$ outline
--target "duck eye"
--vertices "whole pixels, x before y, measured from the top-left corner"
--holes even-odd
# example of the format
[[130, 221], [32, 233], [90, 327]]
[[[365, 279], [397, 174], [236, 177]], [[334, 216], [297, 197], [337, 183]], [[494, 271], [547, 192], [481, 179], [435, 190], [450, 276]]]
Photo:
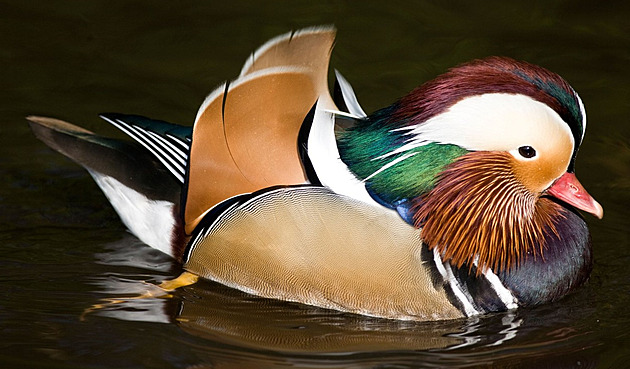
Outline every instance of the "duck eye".
[[529, 146], [523, 146], [518, 149], [519, 154], [525, 158], [531, 158], [535, 156], [536, 155], [536, 151], [533, 147]]

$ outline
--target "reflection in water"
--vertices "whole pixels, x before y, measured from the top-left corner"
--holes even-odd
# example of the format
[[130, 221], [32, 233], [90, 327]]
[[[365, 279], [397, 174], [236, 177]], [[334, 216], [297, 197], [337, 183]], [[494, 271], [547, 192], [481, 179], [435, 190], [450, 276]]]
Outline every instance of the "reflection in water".
[[[563, 344], [583, 333], [575, 330], [562, 332], [552, 331], [539, 338], [536, 344], [531, 343], [541, 326], [534, 325], [521, 330], [526, 320], [516, 311], [476, 318], [437, 322], [395, 321], [342, 313], [303, 305], [259, 298], [210, 282], [201, 282], [175, 293], [170, 299], [156, 298], [141, 300], [130, 300], [94, 313], [100, 315], [118, 319], [175, 323], [186, 333], [201, 340], [196, 352], [200, 365], [193, 368], [237, 368], [248, 367], [267, 368], [284, 367], [290, 364], [299, 367], [372, 367], [376, 365], [398, 363], [402, 366], [423, 367], [522, 367], [550, 368], [595, 367], [597, 361], [587, 356], [576, 360], [575, 347], [564, 348]], [[110, 288], [120, 287], [118, 294], [137, 293], [141, 282], [130, 283], [110, 277]], [[590, 342], [578, 349], [584, 350], [594, 343]], [[511, 341], [520, 341], [511, 346]], [[549, 322], [540, 322], [544, 326]]]
[[[598, 326], [594, 318], [600, 316], [594, 307], [585, 308], [583, 299], [588, 293], [574, 295], [562, 303], [546, 305], [539, 308], [444, 322], [419, 322], [378, 319], [255, 297], [215, 283], [204, 281], [174, 292], [171, 298], [129, 300], [91, 312], [80, 322], [79, 317], [84, 309], [105, 299], [137, 295], [152, 285], [179, 275], [182, 270], [166, 256], [144, 245], [130, 235], [105, 247], [106, 251], [92, 254], [96, 261], [88, 264], [91, 271], [78, 281], [74, 270], [67, 271], [69, 282], [57, 279], [47, 285], [47, 300], [30, 299], [28, 309], [21, 311], [39, 334], [35, 337], [20, 325], [8, 326], [12, 344], [38, 345], [38, 354], [49, 360], [68, 360], [77, 367], [103, 366], [121, 368], [190, 368], [262, 368], [294, 366], [315, 368], [410, 367], [518, 367], [553, 368], [593, 366], [601, 355], [604, 338], [597, 335]], [[31, 298], [30, 288], [39, 287], [44, 281], [33, 283], [14, 281], [15, 294], [4, 305]], [[71, 285], [80, 292], [70, 295], [55, 284]], [[26, 351], [12, 350], [12, 355], [25, 356]], [[41, 315], [44, 306], [54, 314]], [[22, 322], [9, 314], [8, 321]], [[87, 276], [88, 284], [82, 283]]]
[[[90, 314], [123, 320], [162, 323], [175, 323], [185, 332], [201, 340], [214, 349], [204, 350], [204, 359], [217, 365], [217, 358], [226, 367], [243, 365], [250, 358], [260, 368], [261, 353], [270, 353], [266, 361], [318, 360], [325, 358], [349, 359], [343, 366], [371, 363], [378, 358], [404, 357], [413, 351], [416, 359], [419, 351], [425, 352], [426, 360], [433, 361], [451, 360], [462, 348], [500, 351], [502, 346], [519, 336], [524, 319], [516, 311], [475, 318], [436, 322], [398, 321], [360, 316], [293, 303], [265, 299], [243, 293], [213, 282], [203, 281], [176, 291], [168, 298], [128, 299], [116, 304], [106, 305]], [[110, 251], [96, 255], [99, 263], [110, 265], [113, 271], [93, 280], [107, 298], [119, 298], [137, 295], [146, 291], [149, 286], [140, 277], [157, 282], [179, 274], [179, 270], [167, 257], [141, 245], [129, 245], [131, 237], [108, 246]], [[131, 267], [137, 262], [146, 270], [146, 274], [136, 272], [133, 279], [120, 274], [121, 268]]]
[[507, 327], [498, 333], [506, 335], [505, 337], [488, 345], [490, 346], [497, 346], [517, 336], [518, 329], [523, 322], [523, 319], [517, 319], [514, 313], [507, 313], [506, 316], [502, 317], [502, 324]]
[[447, 335], [458, 331], [461, 322], [451, 322], [440, 324], [419, 324], [412, 322], [390, 321], [339, 313], [311, 307], [249, 297], [229, 291], [206, 291], [200, 293], [196, 290], [199, 300], [182, 300], [175, 318], [181, 327], [188, 333], [220, 342], [254, 349], [298, 353], [332, 353], [367, 352], [397, 350], [423, 350], [446, 347], [460, 343], [460, 339]]
[[505, 328], [501, 328], [494, 337], [479, 334], [482, 324], [480, 317], [472, 317], [467, 320], [467, 324], [462, 328], [466, 329], [461, 333], [453, 333], [449, 335], [452, 337], [457, 337], [462, 339], [465, 341], [458, 345], [449, 347], [448, 349], [452, 350], [478, 344], [482, 344], [486, 346], [497, 346], [516, 337], [518, 332], [518, 329], [523, 322], [523, 318], [518, 318], [514, 311], [509, 311], [501, 314], [500, 325]]

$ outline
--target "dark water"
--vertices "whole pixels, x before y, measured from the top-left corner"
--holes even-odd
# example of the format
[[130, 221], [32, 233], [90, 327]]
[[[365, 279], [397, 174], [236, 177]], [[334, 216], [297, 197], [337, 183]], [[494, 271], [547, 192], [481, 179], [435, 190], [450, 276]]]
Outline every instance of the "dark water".
[[[0, 368], [240, 368], [305, 367], [314, 368], [425, 367], [630, 368], [630, 261], [628, 208], [630, 204], [630, 3], [585, 1], [469, 2], [314, 2], [68, 1], [28, 2], [0, 0], [0, 320]], [[192, 122], [199, 104], [216, 85], [237, 75], [247, 54], [270, 37], [299, 27], [333, 23], [340, 29], [331, 64], [350, 80], [367, 111], [384, 106], [420, 83], [461, 62], [490, 55], [505, 55], [542, 65], [564, 76], [579, 92], [586, 105], [589, 125], [576, 168], [583, 185], [603, 204], [606, 214], [603, 221], [587, 217], [593, 237], [595, 265], [590, 283], [576, 293], [556, 303], [537, 308], [458, 321], [417, 323], [381, 320], [256, 298], [207, 281], [176, 291], [171, 298], [126, 302], [83, 314], [103, 298], [113, 298], [147, 288], [143, 281], [156, 282], [179, 275], [178, 266], [129, 235], [86, 172], [32, 138], [23, 117], [30, 114], [52, 115], [109, 135], [121, 135], [96, 117], [98, 112], [113, 111], [139, 114], [183, 124]]]

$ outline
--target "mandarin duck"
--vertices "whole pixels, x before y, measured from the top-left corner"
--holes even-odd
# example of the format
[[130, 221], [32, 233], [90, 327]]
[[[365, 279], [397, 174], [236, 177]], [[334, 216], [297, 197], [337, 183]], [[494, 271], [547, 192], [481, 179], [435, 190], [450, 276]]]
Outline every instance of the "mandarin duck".
[[37, 138], [87, 169], [129, 230], [146, 244], [172, 256], [183, 265], [184, 275], [161, 286], [170, 289], [195, 282], [200, 276], [255, 295], [365, 315], [394, 319], [435, 320], [465, 317], [551, 302], [576, 289], [587, 280], [593, 264], [589, 231], [577, 209], [602, 217], [602, 207], [587, 193], [574, 174], [576, 156], [587, 126], [582, 100], [564, 79], [541, 67], [503, 57], [491, 57], [458, 66], [419, 87], [391, 105], [367, 116], [359, 104], [351, 86], [337, 71], [333, 97], [328, 90], [328, 66], [335, 36], [333, 27], [317, 27], [277, 36], [255, 51], [246, 62], [238, 78], [217, 88], [202, 103], [192, 128], [132, 115], [108, 113], [100, 116], [131, 137], [132, 141], [107, 138], [55, 118], [27, 117]]

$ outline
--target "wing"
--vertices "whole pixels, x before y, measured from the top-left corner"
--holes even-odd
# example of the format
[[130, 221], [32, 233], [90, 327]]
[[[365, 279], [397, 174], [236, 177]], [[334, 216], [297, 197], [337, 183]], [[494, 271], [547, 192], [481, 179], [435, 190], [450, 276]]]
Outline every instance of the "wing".
[[290, 32], [271, 39], [251, 54], [241, 71], [240, 77], [269, 68], [292, 66], [306, 70], [311, 76], [317, 93], [325, 100], [327, 108], [333, 108], [334, 106], [328, 90], [328, 73], [329, 61], [335, 38], [335, 29], [331, 26], [305, 28], [295, 32]]
[[114, 113], [104, 113], [99, 116], [121, 130], [138, 142], [153, 154], [169, 171], [179, 182], [183, 184], [190, 145], [192, 130], [190, 127], [181, 126], [136, 115], [130, 115]]
[[256, 51], [245, 65], [239, 78], [220, 87], [210, 94], [198, 112], [193, 130], [187, 179], [185, 183], [184, 214], [186, 231], [190, 234], [206, 211], [223, 200], [244, 193], [250, 193], [269, 186], [305, 183], [306, 179], [298, 148], [298, 135], [304, 118], [320, 95], [333, 106], [327, 87], [328, 64], [335, 34], [333, 28], [314, 28], [274, 38]]
[[180, 257], [184, 240], [175, 237], [176, 232], [182, 225], [174, 215], [179, 205], [181, 186], [169, 171], [165, 169], [158, 159], [138, 143], [102, 137], [82, 128], [63, 121], [51, 118], [31, 116], [27, 118], [35, 135], [50, 147], [71, 159], [87, 169], [129, 230], [145, 243], [176, 258]]
[[153, 200], [165, 200], [175, 203], [179, 201], [180, 186], [153, 156], [136, 143], [109, 138], [98, 135], [88, 130], [64, 121], [52, 118], [33, 116], [28, 116], [28, 121], [36, 137], [41, 140], [54, 150], [59, 152], [90, 171], [90, 172], [113, 178], [130, 188], [144, 195]]

